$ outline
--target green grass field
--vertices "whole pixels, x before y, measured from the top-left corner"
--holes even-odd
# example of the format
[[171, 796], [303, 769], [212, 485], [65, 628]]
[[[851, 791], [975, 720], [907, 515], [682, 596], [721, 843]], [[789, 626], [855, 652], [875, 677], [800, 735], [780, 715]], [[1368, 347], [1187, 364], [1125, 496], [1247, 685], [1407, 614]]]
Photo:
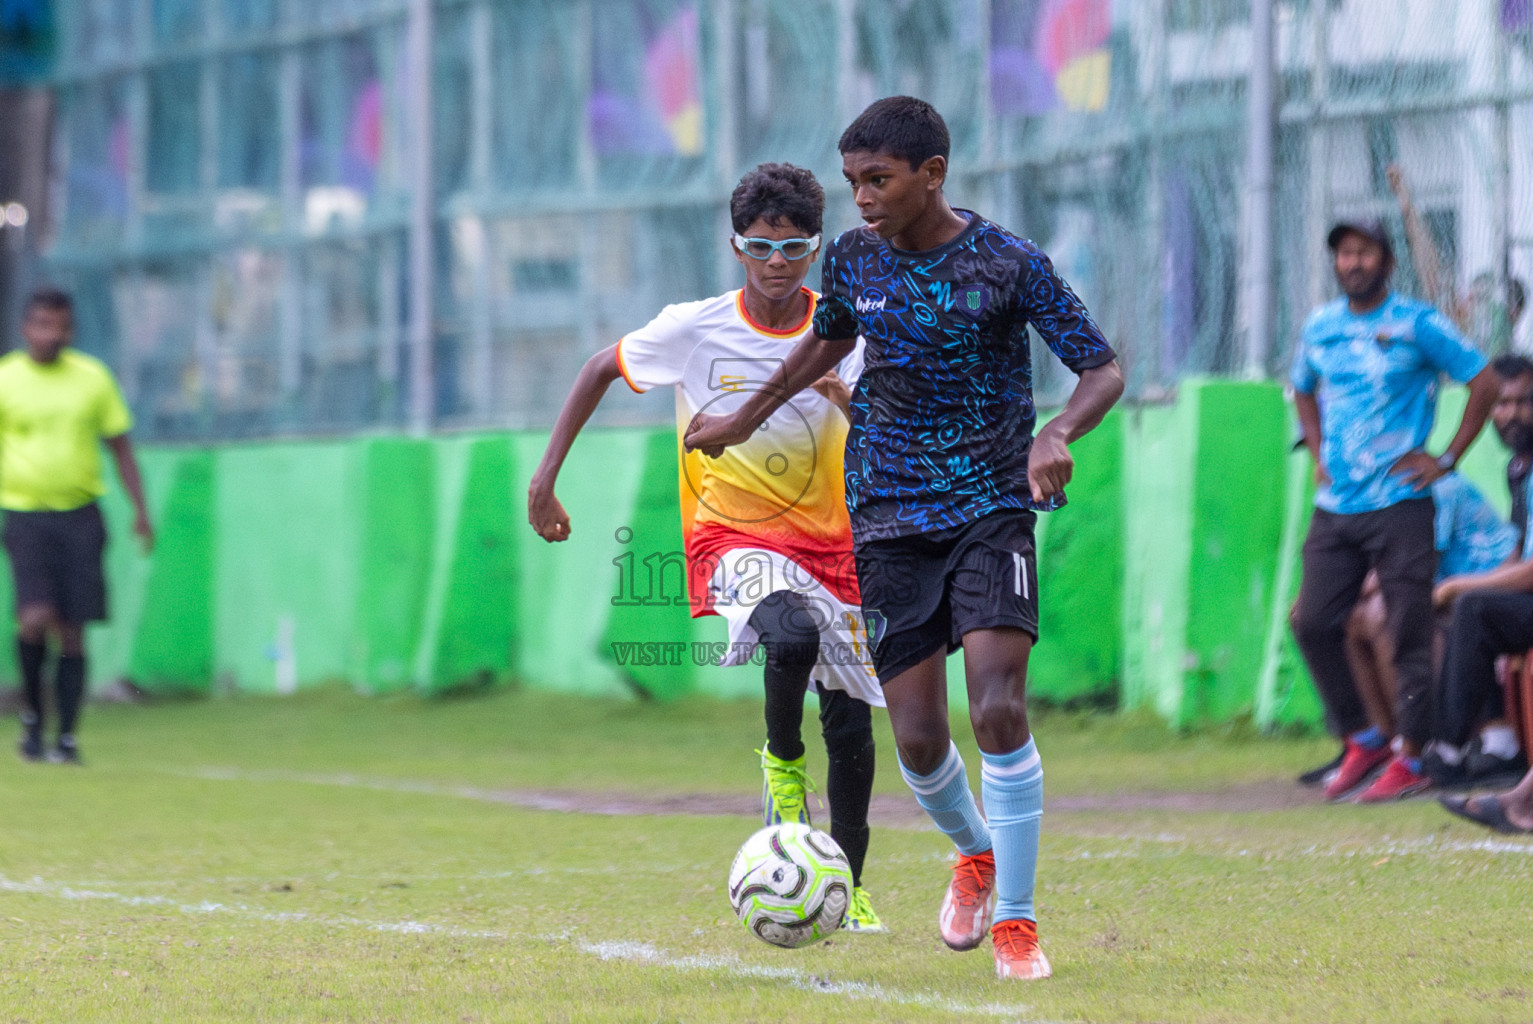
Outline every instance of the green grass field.
[[[462, 700], [365, 699], [334, 690], [283, 700], [232, 699], [90, 709], [82, 734], [83, 770], [0, 759], [0, 1022], [331, 1021], [588, 1021], [595, 1022], [822, 1021], [1533, 1021], [1533, 842], [1505, 841], [1453, 821], [1428, 799], [1379, 808], [1327, 807], [1288, 780], [1333, 751], [1326, 739], [1259, 740], [1236, 734], [1173, 738], [1157, 723], [1054, 713], [1035, 719], [1048, 795], [1038, 894], [1042, 938], [1057, 973], [1043, 984], [995, 981], [988, 947], [963, 955], [942, 948], [934, 926], [949, 848], [921, 819], [898, 777], [883, 716], [873, 841], [865, 880], [892, 934], [836, 937], [809, 950], [783, 951], [757, 942], [732, 918], [723, 884], [735, 847], [757, 826], [759, 709], [753, 702], [613, 703], [513, 692]], [[977, 778], [972, 741], [960, 744]]]

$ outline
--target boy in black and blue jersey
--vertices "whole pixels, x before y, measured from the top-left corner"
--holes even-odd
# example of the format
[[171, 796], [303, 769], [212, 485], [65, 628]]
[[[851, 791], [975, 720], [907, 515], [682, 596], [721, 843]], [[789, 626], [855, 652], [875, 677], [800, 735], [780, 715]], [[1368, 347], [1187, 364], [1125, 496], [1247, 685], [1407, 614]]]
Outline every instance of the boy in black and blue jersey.
[[[870, 105], [839, 140], [844, 172], [866, 227], [842, 234], [827, 250], [815, 323], [766, 388], [728, 417], [698, 416], [687, 435], [687, 447], [713, 454], [745, 439], [790, 396], [813, 382], [864, 337], [866, 367], [852, 398], [844, 473], [863, 603], [904, 775], [920, 803], [960, 853], [938, 920], [944, 940], [954, 949], [972, 949], [991, 930], [1000, 977], [1048, 977], [1050, 965], [1038, 946], [1032, 897], [1042, 803], [1041, 766], [1026, 720], [1025, 668], [1038, 631], [1034, 510], [1059, 507], [1074, 465], [1067, 446], [1098, 424], [1123, 391], [1115, 355], [1081, 303], [1039, 248], [975, 214], [950, 207], [943, 194], [949, 144], [946, 125], [929, 103], [893, 96]], [[983, 760], [982, 789], [989, 820], [980, 814], [947, 724], [945, 657], [962, 645], [972, 722]], [[1035, 436], [1028, 326], [1080, 377], [1064, 410]]]

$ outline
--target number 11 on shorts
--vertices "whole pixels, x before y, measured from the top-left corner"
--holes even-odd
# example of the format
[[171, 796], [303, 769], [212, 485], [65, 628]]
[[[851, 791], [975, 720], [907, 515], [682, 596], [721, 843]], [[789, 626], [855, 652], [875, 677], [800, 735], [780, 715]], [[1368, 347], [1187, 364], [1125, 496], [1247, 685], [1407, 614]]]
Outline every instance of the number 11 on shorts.
[[1030, 598], [1028, 579], [1024, 557], [1021, 553], [1012, 552], [1014, 561], [1015, 579], [1015, 593], [1026, 600]]

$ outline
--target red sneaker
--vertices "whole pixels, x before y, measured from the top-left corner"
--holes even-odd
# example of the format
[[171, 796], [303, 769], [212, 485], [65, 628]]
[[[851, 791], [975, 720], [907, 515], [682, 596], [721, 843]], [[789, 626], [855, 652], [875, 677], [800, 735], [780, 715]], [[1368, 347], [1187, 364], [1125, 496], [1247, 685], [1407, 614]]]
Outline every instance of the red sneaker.
[[997, 976], [1002, 979], [1013, 978], [1028, 980], [1048, 978], [1052, 973], [1051, 965], [1039, 947], [1035, 922], [1019, 919], [996, 922], [992, 931]]
[[1345, 743], [1345, 748], [1341, 763], [1332, 777], [1325, 785], [1324, 794], [1327, 800], [1334, 801], [1342, 800], [1354, 790], [1361, 786], [1378, 767], [1391, 759], [1393, 755], [1387, 744], [1375, 749], [1369, 749], [1361, 746], [1349, 739]]
[[939, 913], [939, 929], [944, 942], [952, 949], [962, 951], [973, 949], [979, 945], [988, 929], [995, 902], [995, 867], [993, 851], [988, 850], [981, 854], [971, 856], [961, 855], [953, 871], [953, 877], [944, 896]]
[[1379, 803], [1403, 798], [1428, 790], [1432, 785], [1431, 778], [1411, 770], [1404, 758], [1394, 757], [1383, 772], [1372, 784], [1354, 798], [1356, 803]]

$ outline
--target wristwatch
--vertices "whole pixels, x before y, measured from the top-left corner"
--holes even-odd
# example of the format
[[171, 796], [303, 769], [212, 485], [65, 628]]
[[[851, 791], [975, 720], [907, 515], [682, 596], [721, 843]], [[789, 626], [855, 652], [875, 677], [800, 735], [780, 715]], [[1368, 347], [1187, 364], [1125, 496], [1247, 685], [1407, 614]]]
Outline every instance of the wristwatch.
[[1446, 451], [1435, 460], [1438, 468], [1445, 473], [1450, 472], [1456, 467], [1457, 457], [1450, 451]]

